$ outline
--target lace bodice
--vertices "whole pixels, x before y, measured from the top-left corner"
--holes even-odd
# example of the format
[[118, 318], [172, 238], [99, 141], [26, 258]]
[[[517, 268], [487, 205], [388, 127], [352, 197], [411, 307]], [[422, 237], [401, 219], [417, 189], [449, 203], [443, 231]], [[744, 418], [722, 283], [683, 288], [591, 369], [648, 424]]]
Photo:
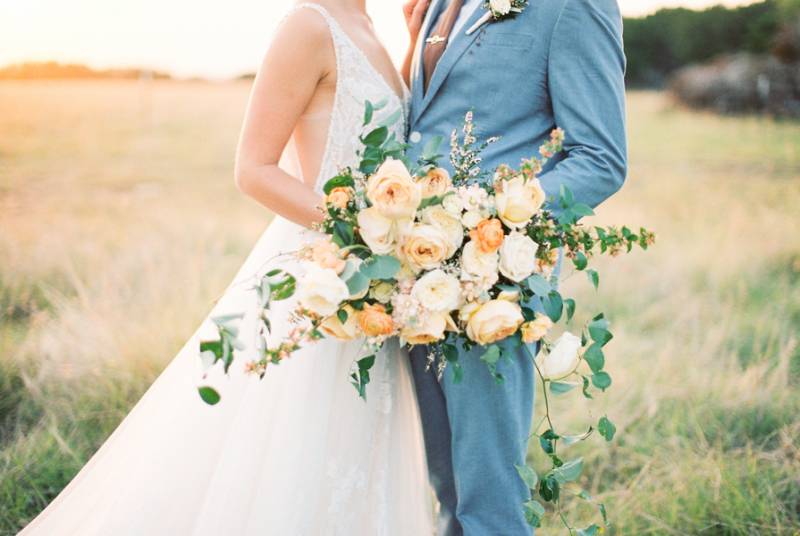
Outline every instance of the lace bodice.
[[[404, 142], [408, 103], [408, 92], [404, 85], [402, 98], [398, 96], [383, 76], [370, 62], [366, 55], [352, 40], [325, 8], [315, 3], [303, 3], [296, 6], [290, 13], [298, 9], [311, 9], [319, 13], [329, 26], [335, 51], [337, 66], [336, 92], [328, 129], [326, 146], [315, 183], [315, 189], [320, 193], [326, 181], [337, 174], [341, 168], [358, 166], [357, 152], [360, 147], [359, 136], [367, 129], [374, 128], [400, 111], [400, 118], [388, 127], [400, 142]], [[363, 127], [364, 108], [368, 100], [374, 104], [385, 104], [375, 112], [370, 126]]]

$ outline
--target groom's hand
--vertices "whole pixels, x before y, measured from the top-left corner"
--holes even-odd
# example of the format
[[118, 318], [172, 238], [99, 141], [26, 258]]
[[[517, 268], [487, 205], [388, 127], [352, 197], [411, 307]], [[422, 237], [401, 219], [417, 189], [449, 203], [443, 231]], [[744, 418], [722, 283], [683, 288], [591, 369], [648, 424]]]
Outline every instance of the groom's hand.
[[411, 46], [413, 47], [419, 36], [425, 16], [429, 7], [431, 0], [409, 0], [403, 4], [403, 11], [409, 33], [411, 40]]

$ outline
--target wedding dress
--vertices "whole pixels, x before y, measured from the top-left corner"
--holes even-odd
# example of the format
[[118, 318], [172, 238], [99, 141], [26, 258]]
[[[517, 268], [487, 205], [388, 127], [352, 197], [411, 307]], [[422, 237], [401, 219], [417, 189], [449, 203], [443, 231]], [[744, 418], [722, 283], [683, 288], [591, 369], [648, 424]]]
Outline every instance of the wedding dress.
[[[222, 401], [212, 408], [201, 401], [196, 390], [200, 373], [199, 329], [103, 446], [52, 504], [21, 533], [26, 536], [93, 535], [386, 535], [413, 536], [433, 534], [426, 468], [417, 406], [405, 353], [395, 341], [377, 357], [365, 403], [347, 380], [354, 361], [363, 356], [361, 342], [343, 343], [327, 339], [307, 347], [282, 364], [269, 368], [263, 380], [243, 374], [241, 360], [235, 363], [228, 377], [216, 372], [206, 379], [222, 393]], [[337, 86], [317, 188], [341, 167], [355, 164], [365, 100], [388, 103], [374, 116], [377, 123], [398, 111], [406, 115], [407, 97], [400, 98], [324, 7], [304, 3], [295, 9], [313, 9], [328, 22], [337, 59]], [[253, 326], [256, 298], [247, 281], [278, 253], [295, 251], [315, 234], [277, 216], [267, 229], [211, 315], [248, 310], [241, 333]], [[286, 326], [279, 309], [272, 318], [275, 332]], [[393, 132], [403, 140], [403, 125], [398, 123]], [[319, 120], [321, 129], [328, 125], [328, 117]]]

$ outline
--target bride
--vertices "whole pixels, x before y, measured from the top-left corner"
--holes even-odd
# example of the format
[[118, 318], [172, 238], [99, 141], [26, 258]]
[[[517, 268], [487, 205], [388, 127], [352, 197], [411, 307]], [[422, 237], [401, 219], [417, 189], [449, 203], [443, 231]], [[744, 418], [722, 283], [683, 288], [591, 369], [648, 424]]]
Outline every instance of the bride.
[[[233, 367], [231, 378], [213, 370], [205, 379], [223, 393], [222, 403], [210, 408], [197, 397], [199, 329], [104, 445], [53, 503], [21, 533], [25, 535], [234, 535], [257, 534], [304, 535], [424, 535], [433, 533], [426, 469], [418, 412], [407, 357], [395, 342], [378, 357], [365, 403], [346, 380], [354, 360], [360, 357], [360, 343], [340, 343], [328, 338], [305, 349], [280, 366], [271, 368], [262, 382]], [[355, 164], [365, 100], [388, 103], [373, 118], [376, 123], [407, 107], [407, 87], [376, 38], [362, 0], [329, 0], [297, 4], [281, 25], [256, 78], [239, 148], [236, 176], [240, 189], [278, 214], [211, 315], [255, 308], [255, 296], [246, 283], [271, 256], [294, 250], [315, 236], [309, 229], [320, 218], [321, 184], [341, 167]], [[429, 0], [411, 0], [404, 9], [414, 45]], [[404, 124], [395, 126], [395, 134], [403, 140]]]

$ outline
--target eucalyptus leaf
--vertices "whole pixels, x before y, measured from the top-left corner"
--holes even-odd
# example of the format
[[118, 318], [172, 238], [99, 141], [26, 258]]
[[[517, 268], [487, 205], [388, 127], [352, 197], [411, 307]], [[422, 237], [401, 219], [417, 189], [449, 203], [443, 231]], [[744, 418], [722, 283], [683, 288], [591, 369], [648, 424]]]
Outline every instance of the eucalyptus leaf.
[[592, 375], [592, 382], [594, 386], [604, 391], [610, 387], [612, 383], [611, 377], [608, 373], [604, 372], [599, 372]]
[[598, 431], [608, 442], [612, 441], [616, 433], [616, 426], [605, 416], [599, 420], [598, 427]]
[[553, 290], [542, 300], [542, 304], [546, 313], [554, 323], [558, 322], [562, 316], [563, 312], [563, 301], [561, 296], [557, 291]]
[[550, 381], [550, 391], [555, 395], [561, 395], [567, 393], [580, 386], [580, 384], [571, 382]]
[[220, 402], [221, 398], [219, 394], [214, 388], [207, 386], [203, 386], [198, 388], [199, 395], [204, 402], [209, 405], [215, 405]]
[[586, 271], [587, 276], [594, 287], [597, 290], [599, 286], [599, 275], [595, 270], [591, 270], [591, 269]]
[[552, 287], [550, 283], [544, 277], [539, 274], [534, 274], [527, 279], [527, 284], [530, 289], [537, 295], [543, 297], [548, 295], [552, 291]]
[[590, 345], [583, 356], [584, 359], [594, 373], [601, 372], [605, 365], [605, 358], [601, 346], [597, 343]]
[[515, 465], [516, 469], [520, 477], [528, 488], [532, 490], [536, 489], [538, 485], [538, 475], [534, 469], [527, 465]]
[[359, 270], [360, 273], [365, 277], [372, 280], [386, 280], [393, 279], [397, 274], [401, 268], [401, 264], [398, 259], [390, 255], [376, 255], [363, 262]]
[[576, 481], [581, 475], [583, 468], [583, 458], [576, 458], [565, 463], [559, 467], [553, 469], [552, 476], [561, 484]]
[[545, 507], [535, 500], [531, 500], [524, 503], [523, 505], [526, 521], [531, 527], [538, 528], [541, 524], [541, 520], [545, 514]]

